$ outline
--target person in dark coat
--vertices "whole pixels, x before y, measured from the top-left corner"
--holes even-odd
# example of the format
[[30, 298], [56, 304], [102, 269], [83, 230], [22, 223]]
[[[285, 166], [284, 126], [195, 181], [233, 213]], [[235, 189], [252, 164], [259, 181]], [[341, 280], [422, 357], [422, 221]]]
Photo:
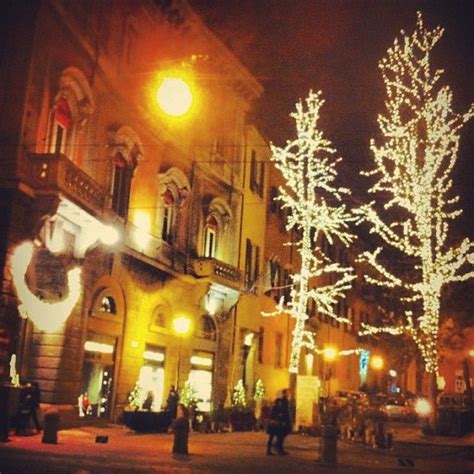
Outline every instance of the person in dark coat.
[[177, 414], [177, 410], [179, 399], [179, 395], [174, 385], [172, 385], [169, 394], [167, 398], [167, 402], [165, 410], [170, 413], [172, 418], [176, 418]]
[[31, 396], [31, 417], [38, 433], [42, 431], [42, 427], [39, 418], [41, 410], [40, 406], [41, 398], [41, 394], [38, 382], [32, 382], [30, 390]]
[[273, 455], [272, 448], [273, 439], [276, 438], [277, 444], [276, 442], [277, 453], [281, 455], [289, 454], [283, 449], [284, 438], [289, 433], [289, 412], [287, 408], [285, 408], [282, 398], [277, 398], [272, 408], [270, 416], [271, 419], [267, 427], [267, 432], [269, 436], [267, 444], [267, 455]]
[[177, 407], [177, 415], [176, 419], [172, 422], [172, 430], [174, 434], [172, 453], [175, 455], [188, 455], [188, 447], [189, 429], [190, 431], [189, 422], [189, 412], [186, 406], [180, 403]]

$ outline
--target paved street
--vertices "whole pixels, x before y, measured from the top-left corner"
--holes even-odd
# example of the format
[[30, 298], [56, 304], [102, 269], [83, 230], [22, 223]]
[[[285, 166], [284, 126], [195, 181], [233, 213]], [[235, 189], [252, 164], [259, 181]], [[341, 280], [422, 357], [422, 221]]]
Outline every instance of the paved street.
[[[15, 473], [69, 473], [73, 474], [166, 473], [216, 473], [220, 472], [233, 473], [343, 473], [414, 472], [445, 473], [474, 473], [474, 457], [466, 442], [442, 446], [409, 442], [397, 444], [393, 450], [381, 450], [346, 442], [338, 442], [338, 464], [335, 468], [318, 463], [319, 438], [299, 435], [289, 435], [286, 445], [290, 454], [286, 456], [265, 456], [266, 434], [259, 432], [203, 434], [191, 433], [189, 442], [190, 456], [186, 459], [178, 459], [171, 456], [172, 434], [135, 434], [120, 426], [110, 425], [106, 427], [86, 427], [59, 431], [59, 445], [42, 444], [40, 435], [18, 437], [12, 436], [10, 442], [0, 445], [0, 474]], [[107, 444], [97, 444], [94, 439], [98, 435], [110, 436]]]

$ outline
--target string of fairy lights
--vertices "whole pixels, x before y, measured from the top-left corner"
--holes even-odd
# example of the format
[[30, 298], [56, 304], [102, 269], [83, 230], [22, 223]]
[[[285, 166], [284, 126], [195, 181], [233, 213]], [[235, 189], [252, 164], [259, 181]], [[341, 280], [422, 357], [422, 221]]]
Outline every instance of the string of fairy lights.
[[[320, 92], [310, 92], [304, 103], [300, 100], [296, 105], [296, 111], [291, 115], [295, 119], [297, 138], [282, 148], [271, 145], [272, 160], [283, 175], [285, 185], [280, 187], [280, 193], [277, 199], [283, 202], [282, 207], [290, 210], [286, 228], [289, 231], [295, 228], [300, 231], [301, 239], [295, 243], [301, 258], [300, 272], [292, 275], [292, 286], [289, 302], [284, 306], [281, 299], [274, 312], [262, 314], [266, 316], [274, 316], [284, 312], [292, 316], [296, 321], [292, 336], [292, 347], [289, 366], [289, 372], [298, 373], [300, 356], [302, 347], [315, 348], [314, 333], [305, 329], [305, 322], [308, 318], [307, 312], [308, 302], [313, 299], [320, 312], [341, 322], [350, 323], [348, 319], [337, 315], [333, 307], [349, 288], [355, 276], [351, 267], [331, 262], [318, 246], [322, 234], [332, 244], [335, 237], [346, 246], [355, 239], [348, 226], [354, 218], [341, 201], [343, 194], [348, 194], [348, 190], [334, 184], [337, 173], [335, 168], [340, 159], [334, 158], [335, 151], [318, 126], [321, 108], [324, 103]], [[323, 282], [323, 277], [329, 274], [338, 275], [334, 282]], [[319, 280], [318, 286], [312, 286], [315, 280]]]
[[365, 276], [368, 283], [392, 289], [400, 288], [410, 295], [404, 300], [421, 303], [421, 309], [415, 318], [412, 310], [404, 312], [406, 323], [398, 326], [376, 327], [364, 324], [362, 334], [374, 334], [382, 332], [393, 334], [407, 334], [414, 340], [422, 355], [427, 373], [438, 373], [438, 335], [442, 286], [452, 282], [461, 281], [474, 277], [474, 271], [465, 267], [473, 259], [474, 243], [467, 238], [455, 248], [447, 245], [449, 222], [461, 214], [461, 210], [455, 208], [459, 198], [451, 196], [452, 180], [450, 176], [457, 158], [461, 128], [474, 114], [474, 103], [465, 114], [454, 113], [452, 106], [453, 96], [449, 86], [441, 86], [439, 82], [443, 71], [431, 69], [431, 51], [442, 36], [443, 30], [440, 26], [430, 31], [424, 28], [422, 16], [418, 11], [415, 31], [409, 36], [402, 32], [401, 40], [397, 39], [379, 64], [387, 92], [386, 113], [377, 118], [383, 141], [379, 146], [372, 139], [371, 146], [375, 163], [374, 170], [364, 174], [377, 178], [369, 192], [375, 194], [380, 192], [391, 197], [384, 206], [385, 211], [395, 208], [402, 210], [405, 217], [397, 221], [388, 222], [387, 211], [381, 216], [372, 202], [358, 209], [359, 217], [371, 225], [371, 232], [377, 235], [389, 246], [415, 260], [418, 279], [408, 281], [397, 276], [381, 258], [383, 248], [365, 252], [359, 257], [374, 269], [377, 277]]

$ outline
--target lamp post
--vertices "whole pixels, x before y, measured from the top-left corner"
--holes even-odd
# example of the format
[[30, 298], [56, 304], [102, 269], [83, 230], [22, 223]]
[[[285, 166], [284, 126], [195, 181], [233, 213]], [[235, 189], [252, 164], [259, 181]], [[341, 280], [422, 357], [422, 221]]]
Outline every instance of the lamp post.
[[384, 361], [382, 357], [378, 355], [374, 355], [371, 359], [371, 366], [376, 372], [375, 380], [377, 387], [380, 385], [380, 373], [384, 366]]
[[326, 347], [323, 351], [323, 358], [325, 365], [328, 364], [328, 368], [325, 367], [325, 377], [327, 380], [327, 397], [331, 396], [330, 395], [330, 381], [332, 376], [333, 364], [336, 358], [337, 354], [337, 350], [332, 347]]
[[176, 378], [176, 389], [179, 389], [180, 365], [181, 363], [181, 354], [182, 338], [190, 332], [191, 326], [191, 319], [185, 316], [181, 316], [173, 319], [173, 327], [174, 331], [178, 336], [179, 340], [178, 357], [177, 369]]

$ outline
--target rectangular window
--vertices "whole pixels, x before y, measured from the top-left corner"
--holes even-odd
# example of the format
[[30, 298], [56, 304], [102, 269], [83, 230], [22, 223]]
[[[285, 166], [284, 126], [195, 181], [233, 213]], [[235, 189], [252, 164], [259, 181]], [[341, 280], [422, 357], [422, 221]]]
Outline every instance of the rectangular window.
[[250, 288], [252, 284], [252, 245], [250, 239], [246, 239], [246, 243], [245, 264], [245, 272], [244, 279], [245, 285], [247, 289], [251, 289]]
[[263, 197], [264, 185], [265, 162], [261, 161], [260, 161], [259, 166], [258, 186], [258, 194], [262, 197]]
[[125, 218], [127, 217], [129, 204], [130, 190], [132, 174], [130, 167], [121, 165], [119, 166], [115, 166], [114, 173], [113, 187], [112, 204], [112, 208], [118, 216]]
[[262, 327], [259, 328], [258, 339], [258, 362], [262, 364], [263, 362], [263, 352], [264, 346], [263, 348], [264, 340], [264, 328]]
[[288, 270], [283, 270], [283, 287], [282, 292], [284, 300], [285, 303], [289, 303], [290, 299], [291, 289], [291, 279], [290, 274]]
[[250, 190], [254, 192], [256, 192], [258, 188], [257, 171], [257, 163], [256, 154], [255, 150], [251, 150], [250, 171]]
[[271, 186], [269, 194], [269, 202], [268, 206], [269, 212], [273, 214], [277, 213], [279, 201], [276, 200], [276, 199], [278, 195], [278, 191], [277, 187], [273, 186]]
[[281, 333], [276, 333], [275, 338], [275, 367], [277, 368], [281, 368], [282, 366], [282, 357], [283, 341], [283, 337]]
[[163, 220], [162, 235], [162, 239], [169, 244], [173, 244], [174, 238], [173, 230], [174, 224], [174, 209], [172, 205], [166, 205], [166, 203], [164, 207]]
[[205, 242], [205, 249], [204, 256], [210, 258], [214, 258], [215, 256], [216, 233], [215, 229], [211, 227], [207, 226], [206, 225]]
[[260, 272], [259, 266], [260, 264], [260, 250], [259, 246], [256, 246], [254, 247], [255, 251], [255, 256], [253, 272], [253, 281], [255, 282], [258, 280]]

